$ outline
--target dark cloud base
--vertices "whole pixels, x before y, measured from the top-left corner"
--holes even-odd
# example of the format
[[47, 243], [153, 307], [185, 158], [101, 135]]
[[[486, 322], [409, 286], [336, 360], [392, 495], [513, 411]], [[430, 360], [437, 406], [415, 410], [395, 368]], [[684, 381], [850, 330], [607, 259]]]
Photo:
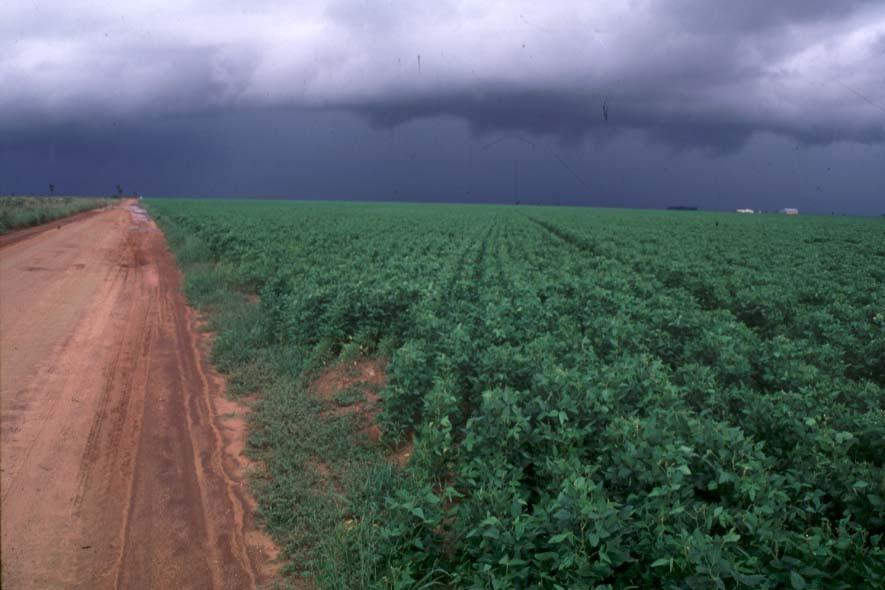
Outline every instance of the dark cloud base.
[[653, 105], [646, 105], [640, 100], [612, 96], [580, 94], [562, 94], [533, 91], [491, 91], [480, 93], [455, 94], [412, 100], [387, 100], [383, 102], [345, 105], [345, 109], [355, 112], [376, 127], [390, 129], [421, 118], [448, 116], [464, 120], [475, 133], [482, 135], [509, 132], [554, 137], [564, 145], [574, 146], [589, 138], [608, 141], [621, 131], [642, 131], [650, 140], [678, 149], [697, 149], [720, 153], [731, 153], [741, 149], [755, 133], [774, 133], [805, 145], [827, 145], [841, 141], [873, 144], [885, 142], [885, 125], [854, 130], [826, 124], [824, 112], [819, 122], [810, 122], [801, 128], [751, 121], [743, 114], [712, 116], [705, 113], [672, 115], [654, 112]]
[[[647, 133], [599, 123], [589, 128], [604, 142], [572, 136], [565, 142], [554, 132], [561, 127], [554, 121], [545, 126], [519, 127], [516, 112], [472, 128], [456, 117], [423, 114], [418, 118], [376, 118], [374, 127], [354, 114], [318, 110], [279, 109], [275, 110], [208, 113], [50, 126], [0, 136], [0, 194], [44, 193], [52, 182], [60, 193], [111, 194], [116, 185], [151, 196], [221, 196], [402, 201], [431, 201], [563, 204], [661, 208], [671, 205], [695, 205], [708, 209], [800, 207], [803, 211], [882, 214], [881, 186], [885, 186], [885, 146], [842, 142], [806, 146], [765, 132], [741, 138], [743, 148], [729, 151], [677, 150], [648, 141]], [[677, 145], [701, 145], [689, 136]], [[611, 118], [619, 116], [613, 104]]]

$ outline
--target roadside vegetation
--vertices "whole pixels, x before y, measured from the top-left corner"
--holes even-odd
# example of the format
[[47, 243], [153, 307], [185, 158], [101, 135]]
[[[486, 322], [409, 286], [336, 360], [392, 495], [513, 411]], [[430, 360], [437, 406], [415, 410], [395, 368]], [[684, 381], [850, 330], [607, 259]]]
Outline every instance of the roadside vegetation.
[[885, 586], [885, 228], [881, 219], [767, 216], [561, 208], [171, 200], [148, 202], [183, 268], [189, 300], [207, 312], [217, 336], [213, 355], [235, 393], [255, 397], [249, 450], [263, 467], [254, 475], [261, 519], [292, 559], [291, 571], [324, 588], [868, 588]]
[[0, 198], [0, 234], [6, 233], [12, 230], [35, 226], [85, 211], [105, 206], [109, 203], [110, 199], [100, 198], [58, 197], [14, 197], [6, 196]]

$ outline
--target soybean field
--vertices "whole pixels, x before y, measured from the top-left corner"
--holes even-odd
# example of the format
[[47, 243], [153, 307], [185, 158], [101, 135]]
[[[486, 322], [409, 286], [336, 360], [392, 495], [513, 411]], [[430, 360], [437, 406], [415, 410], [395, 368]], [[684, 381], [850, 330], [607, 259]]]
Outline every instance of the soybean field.
[[213, 358], [234, 391], [252, 399], [250, 446], [261, 523], [283, 547], [293, 580], [327, 588], [613, 589], [628, 588], [885, 588], [885, 221], [875, 218], [643, 211], [557, 207], [196, 200], [150, 200], [146, 205], [166, 234], [183, 272], [188, 299], [205, 312], [216, 335]]

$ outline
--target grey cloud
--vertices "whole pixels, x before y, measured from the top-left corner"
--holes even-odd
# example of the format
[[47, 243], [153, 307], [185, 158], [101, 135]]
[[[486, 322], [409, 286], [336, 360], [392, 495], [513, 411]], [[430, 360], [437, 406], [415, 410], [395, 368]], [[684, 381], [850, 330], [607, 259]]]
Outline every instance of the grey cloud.
[[[238, 2], [194, 3], [183, 8], [141, 0], [119, 7], [69, 1], [54, 19], [39, 5], [0, 8], [0, 77], [5, 91], [0, 96], [0, 129], [77, 121], [291, 106], [354, 111], [377, 126], [390, 127], [426, 117], [449, 116], [464, 119], [475, 133], [522, 132], [556, 137], [562, 144], [575, 144], [590, 136], [603, 141], [624, 130], [641, 130], [650, 139], [680, 148], [698, 147], [724, 153], [741, 147], [756, 132], [773, 132], [810, 145], [842, 141], [873, 143], [885, 141], [883, 65], [885, 61], [885, 9], [880, 2], [801, 0], [714, 3], [698, 0], [624, 3], [427, 1], [408, 3], [343, 0], [288, 3], [265, 0], [245, 6]], [[603, 101], [610, 107], [608, 122], [602, 116]]]
[[690, 108], [684, 108], [675, 113], [657, 112], [654, 105], [644, 104], [642, 97], [620, 97], [615, 89], [612, 93], [589, 95], [537, 91], [499, 90], [477, 93], [448, 95], [408, 101], [381, 101], [370, 104], [347, 105], [349, 109], [361, 115], [376, 127], [393, 128], [419, 118], [446, 116], [464, 119], [476, 134], [487, 135], [504, 132], [521, 132], [555, 137], [564, 145], [576, 145], [588, 137], [605, 142], [621, 131], [640, 130], [650, 140], [679, 149], [697, 148], [714, 153], [730, 152], [742, 147], [753, 134], [762, 131], [774, 132], [808, 145], [824, 145], [837, 141], [850, 141], [865, 144], [885, 142], [885, 128], [873, 126], [852, 129], [826, 123], [825, 117], [796, 126], [774, 124], [769, 121], [754, 121], [738, 114], [727, 116], [720, 114], [713, 116], [703, 110], [693, 113]]
[[677, 0], [665, 3], [667, 11], [676, 15], [676, 19], [686, 23], [693, 29], [748, 32], [774, 29], [790, 23], [806, 23], [842, 17], [847, 13], [877, 4], [877, 0], [845, 0], [838, 2], [827, 0], [782, 0], [778, 2], [772, 2], [768, 0], [750, 0], [722, 3], [693, 0], [682, 2]]

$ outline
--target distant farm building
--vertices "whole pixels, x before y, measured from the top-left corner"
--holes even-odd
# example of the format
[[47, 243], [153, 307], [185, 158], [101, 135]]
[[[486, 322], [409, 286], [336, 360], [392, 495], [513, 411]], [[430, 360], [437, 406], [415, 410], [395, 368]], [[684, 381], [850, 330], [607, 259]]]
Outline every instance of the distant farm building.
[[737, 213], [748, 214], [753, 214], [754, 210], [753, 209], [745, 208], [740, 208], [736, 210]]
[[800, 211], [796, 208], [784, 208], [783, 210], [782, 208], [782, 213], [786, 215], [798, 215]]

